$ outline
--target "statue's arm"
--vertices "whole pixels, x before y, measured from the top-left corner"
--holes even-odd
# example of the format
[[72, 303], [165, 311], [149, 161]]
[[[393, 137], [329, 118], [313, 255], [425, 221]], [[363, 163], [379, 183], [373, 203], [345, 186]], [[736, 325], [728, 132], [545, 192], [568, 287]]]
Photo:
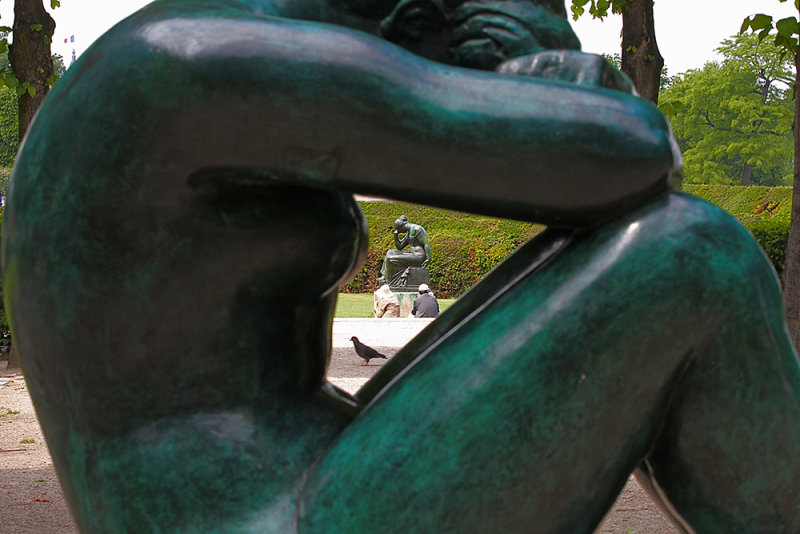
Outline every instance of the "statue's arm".
[[424, 229], [420, 231], [419, 238], [423, 246], [426, 256], [426, 260], [422, 263], [421, 267], [426, 267], [430, 262], [432, 258], [432, 251], [430, 243], [428, 239], [426, 231]]
[[395, 244], [397, 250], [402, 250], [406, 247], [408, 238], [408, 234], [404, 235], [402, 239], [399, 238], [399, 232], [396, 230], [394, 230], [393, 233]]
[[[170, 176], [190, 176], [208, 167], [235, 166], [259, 169], [264, 176], [296, 183], [378, 195], [442, 207], [568, 226], [592, 225], [667, 188], [667, 176], [675, 164], [667, 123], [656, 107], [622, 92], [582, 87], [574, 84], [456, 68], [421, 59], [377, 38], [338, 26], [248, 14], [186, 18], [168, 11], [133, 18], [104, 39], [109, 50], [101, 65], [83, 63], [88, 83], [84, 90], [97, 95], [97, 72], [102, 72], [106, 98], [141, 106], [164, 118], [148, 132], [126, 126], [135, 136], [153, 135], [159, 144], [149, 168], [170, 167]], [[137, 75], [135, 81], [119, 70], [126, 67]]]

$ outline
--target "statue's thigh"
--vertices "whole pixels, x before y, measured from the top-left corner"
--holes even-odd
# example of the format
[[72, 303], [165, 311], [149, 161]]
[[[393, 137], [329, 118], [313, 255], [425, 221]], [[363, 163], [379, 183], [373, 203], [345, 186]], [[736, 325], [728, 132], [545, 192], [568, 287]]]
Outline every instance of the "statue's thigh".
[[659, 437], [643, 467], [645, 482], [654, 484], [662, 499], [691, 525], [695, 532], [722, 534], [734, 532], [800, 532], [800, 509], [796, 498], [800, 490], [800, 462], [796, 451], [800, 442], [800, 363], [786, 330], [780, 290], [761, 251], [754, 250], [738, 259], [748, 266], [737, 283], [730, 282], [724, 303], [726, 312], [706, 344], [699, 348], [676, 393]]
[[686, 228], [668, 224], [669, 216], [684, 208], [666, 198], [656, 205], [580, 238], [538, 272], [511, 284], [504, 293], [458, 325], [374, 399], [312, 471], [304, 490], [301, 527], [315, 533], [336, 524], [335, 530], [353, 532], [591, 532], [610, 506], [631, 471], [653, 443], [672, 394], [694, 348], [708, 333], [695, 311], [698, 297], [692, 297], [692, 285], [668, 273], [680, 266], [671, 260], [680, 244], [668, 237]]

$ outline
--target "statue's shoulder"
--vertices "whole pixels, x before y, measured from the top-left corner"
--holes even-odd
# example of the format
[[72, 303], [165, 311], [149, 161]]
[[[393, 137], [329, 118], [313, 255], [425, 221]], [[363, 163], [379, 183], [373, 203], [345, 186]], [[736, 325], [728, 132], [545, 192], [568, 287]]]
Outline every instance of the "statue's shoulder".
[[143, 14], [183, 18], [209, 17], [224, 16], [236, 18], [238, 16], [275, 16], [279, 17], [309, 20], [321, 20], [327, 18], [336, 18], [339, 13], [346, 13], [350, 0], [156, 0], [138, 12]]
[[323, 22], [374, 33], [379, 19], [387, 14], [394, 2], [379, 2], [378, 5], [358, 0], [157, 0], [143, 9], [139, 13], [152, 17], [196, 19], [221, 17], [234, 19], [241, 18], [277, 17], [289, 19]]

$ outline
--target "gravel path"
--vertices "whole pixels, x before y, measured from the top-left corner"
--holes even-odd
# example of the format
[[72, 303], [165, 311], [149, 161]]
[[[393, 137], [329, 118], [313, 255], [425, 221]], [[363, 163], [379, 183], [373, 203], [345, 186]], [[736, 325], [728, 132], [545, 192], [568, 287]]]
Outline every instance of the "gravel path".
[[14, 377], [0, 388], [0, 534], [74, 534], [76, 530], [66, 505], [39, 425], [31, 403], [27, 388], [21, 375], [8, 375], [0, 379], [0, 383], [9, 380], [8, 376]]
[[[20, 374], [6, 373], [0, 368], [0, 534], [73, 534], [77, 532], [68, 511], [23, 378]], [[350, 340], [353, 335], [390, 357], [430, 321], [415, 319], [347, 319], [335, 321], [333, 337], [333, 355], [329, 373], [330, 380], [343, 389], [354, 392], [380, 368], [383, 360], [373, 360], [369, 366], [363, 366], [363, 361], [354, 354]], [[678, 530], [669, 523], [632, 477], [618, 499], [614, 507], [595, 534], [679, 534]]]

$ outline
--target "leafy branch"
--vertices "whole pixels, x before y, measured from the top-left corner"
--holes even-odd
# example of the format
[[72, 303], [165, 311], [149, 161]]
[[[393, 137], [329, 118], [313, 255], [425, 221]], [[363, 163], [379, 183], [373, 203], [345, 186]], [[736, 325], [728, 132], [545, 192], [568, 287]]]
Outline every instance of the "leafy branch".
[[[740, 29], [740, 34], [749, 30], [756, 33], [760, 42], [772, 35], [774, 36], [774, 44], [785, 52], [795, 56], [798, 54], [798, 35], [800, 35], [800, 23], [796, 17], [787, 17], [774, 22], [772, 16], [764, 14], [758, 14], [745, 18]], [[794, 0], [795, 7], [800, 9], [800, 0]], [[783, 3], [789, 0], [778, 0]], [[771, 34], [774, 29], [775, 34]]]
[[[20, 81], [16, 75], [10, 63], [7, 62], [0, 66], [0, 84], [4, 85], [10, 89], [16, 92], [17, 96], [21, 96], [26, 93], [32, 97], [36, 95], [37, 88], [28, 81]], [[7, 54], [10, 46], [9, 37], [13, 33], [13, 28], [8, 26], [0, 26], [0, 55]], [[47, 81], [48, 86], [52, 87], [60, 77], [54, 74], [49, 77]], [[31, 24], [30, 27], [34, 32], [41, 32], [44, 28], [42, 24]], [[51, 10], [61, 6], [60, 0], [50, 0]], [[46, 44], [51, 44], [51, 37], [45, 34], [41, 37]]]
[[609, 12], [613, 14], [620, 14], [628, 8], [632, 0], [573, 0], [570, 9], [572, 13], [573, 20], [578, 20], [582, 15], [586, 13], [588, 4], [588, 11], [594, 18], [603, 19], [609, 15]]

